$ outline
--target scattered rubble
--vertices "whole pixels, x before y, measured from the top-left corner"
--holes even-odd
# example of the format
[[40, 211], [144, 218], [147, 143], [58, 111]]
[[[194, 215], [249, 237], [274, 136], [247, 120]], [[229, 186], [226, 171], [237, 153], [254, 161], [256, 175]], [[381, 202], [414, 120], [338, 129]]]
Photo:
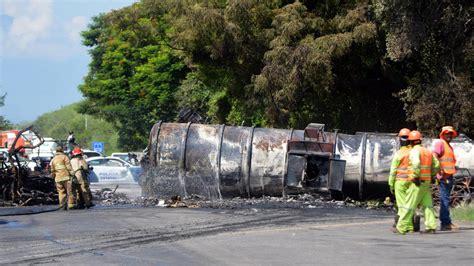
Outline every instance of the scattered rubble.
[[210, 200], [197, 195], [192, 195], [183, 199], [177, 195], [168, 199], [164, 199], [151, 197], [147, 198], [142, 198], [133, 203], [146, 207], [188, 208], [201, 208], [224, 209], [274, 209], [287, 208], [298, 209], [335, 208], [358, 207], [370, 209], [381, 209], [392, 210], [393, 203], [386, 203], [379, 201], [370, 201], [364, 202], [355, 201], [349, 198], [344, 201], [339, 201], [331, 200], [324, 195], [316, 194], [302, 194], [298, 195], [293, 195], [286, 197], [273, 197], [269, 196], [258, 198], [244, 198], [236, 197], [231, 199], [219, 200]]
[[[38, 172], [31, 172], [22, 159], [22, 152], [25, 148], [29, 148], [33, 149], [39, 147], [44, 141], [39, 134], [38, 135], [32, 126], [31, 126], [18, 132], [6, 154], [0, 153], [0, 191], [1, 195], [0, 202], [0, 206], [24, 206], [41, 205], [58, 204], [58, 198], [55, 186], [54, 179], [49, 176], [39, 174]], [[19, 141], [26, 131], [30, 131], [36, 136], [39, 141], [36, 145], [26, 147]]]
[[310, 193], [291, 195], [284, 197], [280, 197], [266, 196], [258, 198], [246, 198], [236, 197], [229, 199], [209, 199], [201, 195], [193, 194], [187, 197], [183, 197], [176, 195], [168, 198], [152, 197], [142, 197], [135, 199], [128, 198], [126, 194], [117, 192], [118, 185], [115, 189], [107, 188], [96, 190], [93, 196], [95, 203], [103, 206], [126, 205], [149, 208], [200, 208], [223, 209], [248, 209], [252, 210], [265, 209], [279, 209], [283, 208], [300, 209], [337, 208], [356, 207], [371, 209], [381, 209], [392, 210], [393, 204], [389, 197], [385, 202], [373, 200], [371, 201], [357, 201], [347, 197], [346, 200], [342, 201], [331, 200], [329, 194], [314, 194]]
[[45, 205], [53, 205], [58, 204], [58, 195], [56, 191], [54, 179], [50, 178], [52, 177], [39, 175], [40, 176], [27, 176], [22, 179], [22, 185], [18, 188], [17, 188], [15, 193], [16, 195], [15, 200], [12, 200], [11, 196], [5, 194], [9, 191], [7, 186], [2, 186], [3, 196], [0, 200], [0, 206], [22, 206]]
[[100, 190], [96, 190], [93, 194], [93, 200], [97, 202], [101, 205], [107, 205], [105, 206], [115, 205], [119, 205], [132, 204], [135, 202], [131, 200], [130, 200], [125, 193], [116, 192], [118, 185], [117, 185], [114, 190], [108, 188], [104, 188]]
[[30, 206], [35, 205], [53, 205], [58, 204], [58, 196], [55, 184], [54, 179], [48, 176], [30, 176], [24, 180], [23, 187], [19, 188], [20, 194], [20, 200], [22, 206], [26, 205]]

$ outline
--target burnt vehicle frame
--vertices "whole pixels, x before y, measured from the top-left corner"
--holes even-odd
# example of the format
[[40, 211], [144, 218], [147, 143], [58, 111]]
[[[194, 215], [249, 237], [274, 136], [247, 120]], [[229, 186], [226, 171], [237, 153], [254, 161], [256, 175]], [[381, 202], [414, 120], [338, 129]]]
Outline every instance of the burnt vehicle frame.
[[[57, 195], [56, 193], [53, 179], [47, 176], [37, 175], [33, 174], [27, 166], [23, 164], [20, 158], [20, 154], [25, 148], [32, 149], [39, 147], [45, 141], [33, 126], [31, 126], [19, 131], [9, 149], [6, 158], [2, 155], [0, 158], [0, 189], [3, 197], [1, 198], [3, 206], [10, 205], [18, 205], [22, 206], [26, 205], [47, 204], [53, 204], [57, 202]], [[39, 141], [35, 145], [27, 146], [22, 145], [17, 147], [15, 146], [20, 138], [24, 137], [23, 134], [28, 131], [32, 132]]]

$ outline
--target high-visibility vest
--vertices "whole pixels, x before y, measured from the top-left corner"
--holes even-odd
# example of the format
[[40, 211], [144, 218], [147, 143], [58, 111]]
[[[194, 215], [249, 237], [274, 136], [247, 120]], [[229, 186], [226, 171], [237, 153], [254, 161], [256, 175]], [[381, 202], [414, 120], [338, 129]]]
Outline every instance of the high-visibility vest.
[[442, 142], [444, 147], [444, 151], [441, 157], [439, 157], [440, 165], [440, 166], [443, 171], [445, 175], [443, 176], [449, 176], [455, 174], [456, 172], [455, 166], [456, 162], [454, 151], [449, 143], [443, 139], [441, 139]]
[[[433, 173], [432, 172], [432, 167], [433, 155], [431, 151], [419, 145], [416, 146], [412, 148], [417, 150], [419, 151], [420, 157], [420, 177], [419, 175], [420, 180], [425, 181], [430, 181], [432, 178]], [[414, 173], [413, 168], [409, 167], [409, 175], [414, 177]]]
[[398, 152], [398, 158], [400, 158], [400, 163], [396, 170], [396, 180], [399, 181], [404, 181], [408, 180], [409, 174], [408, 170], [409, 162], [410, 148], [406, 147], [402, 147]]

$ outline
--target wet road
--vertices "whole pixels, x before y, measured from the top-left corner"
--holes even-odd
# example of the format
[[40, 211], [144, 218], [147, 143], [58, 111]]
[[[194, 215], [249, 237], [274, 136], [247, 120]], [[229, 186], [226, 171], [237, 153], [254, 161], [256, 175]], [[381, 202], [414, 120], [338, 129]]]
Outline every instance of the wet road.
[[244, 209], [182, 209], [160, 208], [131, 208], [123, 207], [100, 207], [88, 210], [62, 211], [20, 216], [0, 216], [0, 264], [18, 263], [35, 264], [74, 264], [167, 265], [270, 265], [360, 264], [365, 265], [435, 264], [472, 265], [474, 258], [474, 224], [462, 224], [462, 231], [428, 235], [412, 234], [401, 236], [390, 232], [391, 214], [383, 211], [357, 208], [273, 209], [248, 208]]

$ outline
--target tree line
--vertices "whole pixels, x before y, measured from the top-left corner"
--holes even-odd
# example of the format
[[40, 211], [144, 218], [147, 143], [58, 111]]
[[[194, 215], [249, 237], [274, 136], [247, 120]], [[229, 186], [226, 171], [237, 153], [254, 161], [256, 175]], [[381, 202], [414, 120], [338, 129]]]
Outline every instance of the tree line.
[[471, 14], [474, 8], [471, 1], [425, 1], [393, 0], [353, 1], [331, 0], [319, 1], [261, 0], [143, 0], [130, 6], [97, 16], [82, 34], [84, 44], [90, 48], [91, 61], [88, 74], [79, 88], [85, 98], [78, 108], [79, 112], [102, 118], [111, 123], [118, 131], [118, 146], [128, 149], [142, 148], [146, 143], [151, 126], [158, 120], [175, 121], [179, 110], [188, 109], [204, 114], [211, 123], [267, 127], [300, 128], [311, 122], [319, 122], [348, 133], [360, 131], [396, 132], [401, 127], [416, 127], [428, 135], [435, 135], [440, 127], [447, 124], [452, 125], [470, 136], [474, 136], [473, 109], [474, 90], [472, 86], [473, 39]]
[[[10, 121], [9, 121], [2, 115], [0, 115], [0, 130], [2, 130], [9, 129], [9, 128], [11, 125]], [[0, 96], [0, 107], [3, 107], [5, 102], [6, 94]]]
[[[82, 149], [92, 149], [92, 142], [104, 142], [104, 149], [106, 154], [121, 151], [117, 145], [118, 135], [115, 129], [111, 124], [104, 120], [99, 118], [95, 118], [88, 115], [80, 114], [77, 111], [79, 103], [69, 105], [65, 106], [55, 111], [46, 113], [40, 116], [32, 123], [43, 137], [50, 137], [56, 140], [65, 142], [70, 131], [74, 132], [76, 139], [76, 143], [81, 146]], [[19, 128], [24, 128], [24, 126], [19, 126]], [[142, 151], [143, 147], [137, 151]]]

